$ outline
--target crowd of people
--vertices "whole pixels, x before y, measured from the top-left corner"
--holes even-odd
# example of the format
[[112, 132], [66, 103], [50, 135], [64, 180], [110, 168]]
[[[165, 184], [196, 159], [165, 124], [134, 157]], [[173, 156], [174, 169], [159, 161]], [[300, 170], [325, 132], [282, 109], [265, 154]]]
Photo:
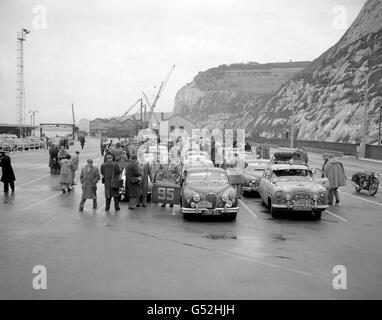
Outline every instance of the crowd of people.
[[[155, 173], [159, 171], [173, 170], [181, 156], [182, 148], [182, 142], [180, 138], [169, 142], [169, 164], [160, 166], [155, 168], [141, 157], [138, 162], [138, 157], [148, 150], [148, 144], [144, 141], [137, 145], [128, 140], [120, 141], [114, 146], [112, 140], [101, 139], [100, 148], [104, 160], [100, 170], [92, 164], [95, 162], [91, 159], [87, 159], [87, 165], [81, 170], [80, 179], [82, 190], [82, 195], [79, 210], [83, 212], [84, 204], [87, 199], [93, 200], [93, 208], [97, 209], [97, 184], [101, 178], [104, 185], [106, 202], [105, 210], [109, 212], [112, 198], [116, 212], [120, 210], [119, 202], [122, 183], [121, 178], [124, 171], [126, 179], [127, 200], [129, 204], [128, 209], [133, 210], [141, 206], [147, 207], [147, 200], [149, 179], [155, 182]], [[60, 149], [57, 144], [51, 144], [49, 150], [49, 165], [51, 175], [60, 175], [60, 184], [63, 193], [70, 193], [75, 183], [76, 172], [79, 168], [79, 150], [71, 156], [63, 144]], [[333, 154], [324, 153], [323, 157], [324, 163], [322, 167], [322, 171], [328, 179], [328, 197], [329, 205], [339, 205], [340, 201], [338, 189], [346, 184], [346, 177], [343, 164], [335, 158]], [[5, 152], [0, 152], [0, 167], [2, 167], [2, 175], [1, 180], [4, 184], [4, 193], [9, 193], [9, 188], [15, 193], [15, 176], [9, 155]], [[212, 137], [208, 149], [210, 158], [215, 165], [215, 153], [216, 149], [214, 136]], [[302, 147], [300, 151], [301, 159], [308, 165], [308, 154]], [[252, 149], [248, 143], [244, 146], [247, 152]], [[200, 150], [205, 150], [205, 145], [200, 144]], [[82, 149], [85, 141], [80, 141]], [[225, 161], [219, 166], [224, 168]]]

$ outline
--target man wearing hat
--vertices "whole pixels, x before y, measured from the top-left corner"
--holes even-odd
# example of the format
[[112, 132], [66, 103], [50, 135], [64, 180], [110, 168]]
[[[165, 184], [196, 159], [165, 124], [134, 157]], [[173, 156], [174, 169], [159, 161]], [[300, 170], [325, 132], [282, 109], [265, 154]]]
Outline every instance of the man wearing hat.
[[106, 155], [106, 162], [102, 164], [100, 170], [103, 177], [102, 183], [104, 183], [105, 193], [106, 202], [105, 211], [109, 211], [110, 209], [111, 201], [112, 197], [114, 200], [115, 210], [118, 211], [120, 210], [119, 203], [119, 186], [114, 185], [114, 181], [118, 181], [120, 176], [121, 170], [117, 163], [113, 161], [113, 155]]
[[14, 181], [16, 180], [12, 166], [10, 157], [4, 152], [0, 152], [0, 167], [2, 167], [2, 176], [1, 180], [4, 184], [4, 193], [8, 194], [9, 190], [9, 186], [10, 186], [13, 193], [15, 190]]
[[87, 165], [82, 169], [80, 177], [80, 181], [82, 185], [82, 195], [80, 204], [79, 211], [83, 211], [84, 205], [87, 199], [93, 199], [93, 209], [97, 209], [97, 184], [100, 179], [100, 173], [98, 168], [93, 166], [93, 162], [92, 158], [87, 160]]

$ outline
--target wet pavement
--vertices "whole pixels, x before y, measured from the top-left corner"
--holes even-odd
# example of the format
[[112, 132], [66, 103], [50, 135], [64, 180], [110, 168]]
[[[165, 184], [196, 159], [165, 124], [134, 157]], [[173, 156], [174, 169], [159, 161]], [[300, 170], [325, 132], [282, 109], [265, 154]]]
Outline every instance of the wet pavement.
[[[382, 197], [380, 189], [375, 197], [369, 197], [366, 193], [356, 194], [349, 180], [346, 187], [342, 188], [340, 205], [331, 207], [323, 215], [321, 221], [315, 221], [308, 215], [289, 214], [274, 221], [258, 197], [242, 198], [240, 205], [240, 211], [236, 222], [213, 219], [184, 221], [177, 205], [172, 209], [153, 205], [130, 212], [125, 203], [121, 203], [121, 211], [106, 213], [102, 183], [98, 184], [98, 209], [93, 211], [91, 201], [86, 202], [84, 213], [77, 212], [81, 194], [77, 171], [75, 191], [70, 194], [62, 194], [59, 185], [59, 177], [49, 175], [47, 150], [11, 154], [16, 177], [16, 194], [7, 196], [0, 193], [0, 299], [246, 299], [382, 299]], [[98, 139], [88, 138], [83, 152], [77, 142], [68, 152], [80, 151], [80, 168], [90, 156], [99, 168], [101, 161]], [[382, 173], [382, 165], [349, 158], [342, 158], [348, 176], [361, 169], [372, 168]], [[31, 284], [35, 275], [32, 271], [37, 264], [47, 268], [47, 290], [35, 290]], [[347, 290], [334, 290], [332, 283], [335, 276], [332, 271], [336, 265], [344, 265], [347, 271]], [[309, 154], [312, 165], [320, 167], [322, 163], [321, 155]]]

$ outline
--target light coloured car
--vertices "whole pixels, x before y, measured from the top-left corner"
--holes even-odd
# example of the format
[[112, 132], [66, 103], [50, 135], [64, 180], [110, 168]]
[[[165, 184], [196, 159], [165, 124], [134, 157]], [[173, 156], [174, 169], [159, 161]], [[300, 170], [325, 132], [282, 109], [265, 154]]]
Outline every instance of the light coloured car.
[[263, 177], [265, 170], [269, 167], [270, 161], [268, 160], [259, 159], [254, 162], [249, 163], [247, 167], [243, 170], [243, 182], [244, 182], [242, 190], [242, 195], [244, 196], [250, 193], [256, 192], [257, 194], [260, 181], [260, 179]]
[[225, 216], [231, 220], [235, 220], [239, 211], [238, 200], [235, 189], [229, 182], [228, 176], [224, 170], [219, 168], [191, 168], [187, 170], [187, 174], [182, 186], [180, 203], [181, 205], [183, 216], [186, 220], [195, 216]]
[[266, 169], [262, 178], [261, 178], [258, 190], [262, 201], [269, 209], [273, 218], [277, 218], [282, 211], [291, 211], [297, 213], [306, 212], [310, 211], [317, 220], [321, 219], [321, 213], [328, 208], [328, 193], [324, 185], [328, 181], [326, 177], [318, 178], [313, 171], [304, 165], [275, 164]]

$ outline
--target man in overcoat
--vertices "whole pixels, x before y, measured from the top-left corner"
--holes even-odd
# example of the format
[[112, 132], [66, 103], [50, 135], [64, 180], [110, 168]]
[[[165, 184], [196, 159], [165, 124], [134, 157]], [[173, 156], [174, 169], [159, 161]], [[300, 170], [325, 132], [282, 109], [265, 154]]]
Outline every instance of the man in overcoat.
[[93, 209], [97, 209], [97, 184], [100, 179], [100, 173], [98, 168], [93, 166], [93, 162], [92, 158], [87, 160], [87, 165], [82, 169], [80, 177], [80, 181], [82, 185], [82, 195], [80, 204], [79, 211], [83, 211], [84, 205], [87, 199], [93, 199]]
[[105, 211], [109, 211], [112, 197], [114, 200], [115, 210], [118, 211], [120, 210], [119, 201], [119, 187], [115, 187], [112, 183], [113, 179], [119, 179], [121, 171], [117, 163], [113, 161], [112, 155], [108, 155], [106, 158], [106, 162], [101, 165], [101, 173], [103, 177], [103, 181], [104, 185], [106, 202]]
[[126, 183], [128, 191], [129, 199], [129, 209], [134, 210], [136, 207], [138, 198], [140, 197], [140, 187], [139, 185], [142, 178], [141, 173], [139, 169], [139, 165], [137, 160], [137, 156], [136, 154], [131, 156], [131, 160], [128, 163], [126, 167]]
[[342, 163], [335, 159], [334, 155], [330, 154], [328, 157], [328, 162], [324, 166], [324, 171], [329, 181], [329, 193], [328, 195], [329, 205], [333, 205], [333, 198], [335, 197], [337, 206], [340, 201], [339, 195], [338, 188], [346, 185], [346, 177]]
[[9, 186], [10, 186], [13, 193], [15, 191], [15, 187], [14, 182], [16, 180], [12, 166], [10, 157], [4, 152], [0, 152], [0, 167], [2, 167], [2, 176], [1, 180], [4, 184], [4, 193], [8, 193], [9, 191]]

